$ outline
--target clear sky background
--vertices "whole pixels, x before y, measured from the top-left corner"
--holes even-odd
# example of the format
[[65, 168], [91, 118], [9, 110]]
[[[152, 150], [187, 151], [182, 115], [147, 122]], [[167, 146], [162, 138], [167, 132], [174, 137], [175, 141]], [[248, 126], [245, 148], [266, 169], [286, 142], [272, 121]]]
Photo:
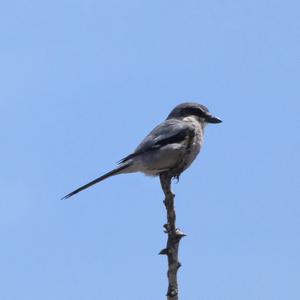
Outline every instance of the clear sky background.
[[223, 119], [223, 124], [207, 127], [203, 151], [191, 168], [182, 175], [179, 184], [174, 184], [179, 227], [189, 235], [181, 242], [180, 257], [183, 266], [179, 272], [181, 300], [300, 300], [300, 177], [299, 173], [300, 69], [300, 2], [296, 0], [278, 1], [256, 0], [180, 1], [176, 0], [142, 1], [51, 0], [43, 1], [10, 0], [0, 2], [0, 120], [1, 158], [0, 181], [0, 300], [84, 300], [88, 299], [133, 300], [163, 299], [167, 289], [166, 258], [157, 255], [167, 242], [162, 227], [166, 219], [162, 192], [157, 178], [148, 178], [140, 174], [114, 177], [66, 201], [59, 201], [65, 194], [114, 167], [116, 161], [129, 154], [149, 131], [166, 117], [173, 107], [182, 101], [193, 101], [207, 105], [213, 113]]

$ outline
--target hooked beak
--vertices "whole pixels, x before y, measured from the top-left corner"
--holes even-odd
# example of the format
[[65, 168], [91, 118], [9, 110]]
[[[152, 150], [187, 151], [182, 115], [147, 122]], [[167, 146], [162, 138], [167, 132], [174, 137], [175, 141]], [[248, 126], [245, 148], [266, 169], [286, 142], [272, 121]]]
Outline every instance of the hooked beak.
[[222, 122], [222, 120], [214, 116], [209, 116], [205, 119], [207, 123], [217, 124]]

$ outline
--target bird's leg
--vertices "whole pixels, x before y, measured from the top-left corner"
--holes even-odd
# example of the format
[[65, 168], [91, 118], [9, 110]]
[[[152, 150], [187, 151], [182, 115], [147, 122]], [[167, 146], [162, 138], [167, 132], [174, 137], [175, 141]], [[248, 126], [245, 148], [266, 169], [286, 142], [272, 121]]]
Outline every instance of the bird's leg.
[[172, 176], [167, 173], [162, 173], [160, 177], [161, 186], [165, 195], [164, 203], [167, 211], [167, 224], [164, 225], [165, 231], [168, 234], [167, 247], [160, 252], [161, 255], [168, 255], [168, 281], [169, 283], [167, 297], [168, 300], [178, 300], [178, 293], [177, 272], [181, 265], [178, 259], [179, 241], [180, 243], [181, 238], [186, 235], [176, 228], [176, 214], [174, 204], [174, 199], [175, 195], [171, 192], [171, 182]]

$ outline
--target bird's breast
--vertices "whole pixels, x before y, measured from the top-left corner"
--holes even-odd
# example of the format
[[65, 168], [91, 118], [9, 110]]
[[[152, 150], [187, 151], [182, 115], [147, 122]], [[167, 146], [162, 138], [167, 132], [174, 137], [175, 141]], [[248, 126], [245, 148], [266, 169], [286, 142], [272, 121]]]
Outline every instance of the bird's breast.
[[203, 132], [204, 134], [203, 129], [200, 122], [194, 117], [188, 117], [184, 119], [184, 121], [189, 123], [190, 126], [192, 126], [194, 130], [194, 134], [189, 144], [188, 145], [187, 154], [185, 158], [186, 160], [186, 165], [185, 169], [192, 163], [197, 156], [199, 152], [201, 149], [203, 142], [203, 136], [204, 138]]

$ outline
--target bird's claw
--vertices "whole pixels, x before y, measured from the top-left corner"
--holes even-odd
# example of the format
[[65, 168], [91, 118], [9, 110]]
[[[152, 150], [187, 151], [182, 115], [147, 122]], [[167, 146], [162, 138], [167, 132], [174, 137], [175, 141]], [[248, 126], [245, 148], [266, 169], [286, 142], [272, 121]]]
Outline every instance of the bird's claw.
[[176, 184], [179, 183], [180, 176], [178, 175], [172, 177], [177, 180], [176, 183]]

